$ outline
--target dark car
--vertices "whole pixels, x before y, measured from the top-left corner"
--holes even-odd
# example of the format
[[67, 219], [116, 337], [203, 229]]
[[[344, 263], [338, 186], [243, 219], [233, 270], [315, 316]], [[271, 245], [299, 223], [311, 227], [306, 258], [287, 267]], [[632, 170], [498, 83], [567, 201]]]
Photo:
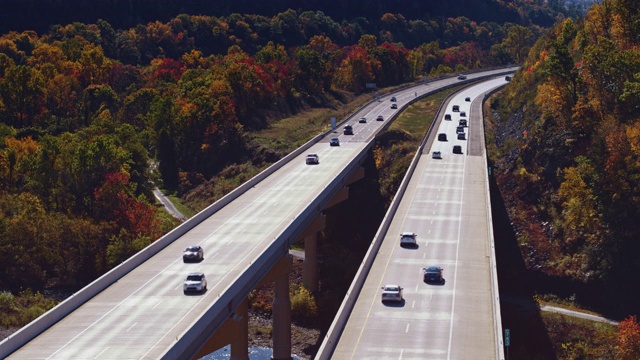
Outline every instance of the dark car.
[[445, 133], [442, 133], [438, 134], [438, 141], [447, 141], [447, 135]]
[[201, 246], [193, 245], [195, 246], [190, 246], [185, 249], [183, 253], [183, 261], [186, 262], [199, 262], [203, 260], [204, 258], [203, 250]]
[[470, 102], [471, 101], [470, 97], [466, 97], [465, 100], [466, 102]]
[[444, 119], [445, 120], [452, 120], [451, 114], [445, 114]]
[[338, 146], [340, 145], [339, 140], [339, 138], [335, 137], [330, 139], [330, 146]]
[[459, 74], [461, 75], [458, 75], [457, 79], [460, 80], [466, 80], [467, 78], [467, 76], [463, 74]]
[[431, 265], [423, 269], [423, 281], [428, 283], [429, 282], [435, 282], [442, 283], [443, 281], [443, 274], [442, 276], [443, 269], [436, 265]]
[[460, 154], [464, 153], [462, 151], [462, 147], [459, 145], [454, 145], [453, 148], [453, 153], [456, 154]]
[[464, 133], [464, 127], [462, 126], [458, 126], [456, 129], [456, 133], [458, 134], [460, 133]]
[[398, 108], [396, 103], [392, 103], [390, 107], [392, 109], [396, 109]]
[[366, 117], [360, 117], [358, 122], [361, 123], [365, 123], [367, 122]]
[[460, 110], [459, 105], [453, 105], [452, 110], [454, 112], [459, 112]]
[[396, 102], [397, 100], [395, 96], [392, 96], [390, 99], [391, 102]]
[[464, 132], [459, 133], [457, 135], [457, 139], [460, 140], [466, 140], [466, 136]]
[[511, 76], [505, 76], [505, 80], [507, 81], [511, 81]]
[[383, 115], [379, 115], [376, 117], [376, 121], [384, 121], [384, 119]]
[[468, 124], [466, 119], [460, 119], [459, 122], [459, 126], [464, 126], [465, 128]]
[[353, 127], [350, 125], [346, 125], [344, 128], [344, 132], [343, 130], [344, 135], [353, 135]]
[[466, 113], [467, 112], [464, 111], [460, 112], [460, 117], [466, 117]]

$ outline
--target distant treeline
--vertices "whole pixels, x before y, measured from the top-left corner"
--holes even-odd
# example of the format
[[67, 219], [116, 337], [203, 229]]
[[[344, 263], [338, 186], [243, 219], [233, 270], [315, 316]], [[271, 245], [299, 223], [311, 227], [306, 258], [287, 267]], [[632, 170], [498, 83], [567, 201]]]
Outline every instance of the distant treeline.
[[227, 16], [234, 13], [243, 14], [259, 14], [271, 17], [290, 8], [298, 12], [311, 11], [320, 11], [339, 22], [361, 18], [371, 22], [372, 28], [366, 28], [365, 32], [372, 33], [376, 20], [386, 13], [401, 14], [408, 19], [433, 19], [439, 22], [450, 17], [466, 17], [478, 22], [493, 22], [502, 23], [509, 22], [525, 26], [534, 25], [548, 27], [554, 24], [560, 12], [569, 17], [579, 14], [579, 8], [574, 4], [566, 5], [562, 0], [536, 1], [471, 0], [436, 1], [410, 0], [403, 1], [375, 0], [330, 1], [322, 0], [274, 0], [268, 1], [250, 0], [96, 0], [4, 0], [1, 5], [0, 18], [0, 32], [31, 30], [42, 32], [47, 31], [50, 26], [75, 22], [94, 23], [99, 19], [105, 19], [117, 29], [123, 29], [158, 20], [167, 21], [182, 13], [194, 15]]

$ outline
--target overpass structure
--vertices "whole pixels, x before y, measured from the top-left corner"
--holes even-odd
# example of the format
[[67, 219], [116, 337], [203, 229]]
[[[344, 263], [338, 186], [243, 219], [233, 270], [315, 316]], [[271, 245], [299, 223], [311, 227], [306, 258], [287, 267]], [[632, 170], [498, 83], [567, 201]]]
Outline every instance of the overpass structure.
[[[460, 83], [456, 78], [450, 78], [419, 84], [384, 96], [365, 105], [345, 121], [354, 126], [354, 135], [344, 135], [334, 130], [321, 134], [149, 246], [0, 343], [0, 358], [31, 359], [108, 359], [187, 358], [200, 356], [231, 343], [231, 359], [247, 359], [247, 296], [256, 286], [266, 281], [274, 282], [275, 296], [273, 307], [273, 359], [291, 359], [290, 304], [288, 294], [289, 246], [296, 241], [305, 241], [305, 284], [314, 289], [316, 261], [315, 252], [316, 232], [324, 226], [322, 210], [348, 197], [348, 184], [362, 177], [361, 165], [373, 143], [376, 134], [387, 126], [404, 107], [420, 97]], [[203, 272], [208, 280], [208, 290], [200, 295], [185, 295], [182, 290], [183, 280], [189, 272]], [[198, 263], [182, 263], [182, 250], [191, 245], [200, 245], [205, 249], [205, 259]], [[468, 82], [515, 71], [511, 68], [468, 74]], [[320, 164], [305, 165], [304, 156], [312, 152], [320, 156]], [[330, 147], [327, 138], [339, 136], [340, 146]], [[398, 109], [390, 109], [390, 96], [397, 97]], [[362, 124], [353, 120], [363, 116], [370, 120]], [[383, 114], [385, 121], [374, 121], [378, 114]]]
[[[419, 149], [398, 193], [381, 226], [318, 354], [319, 359], [504, 359], [503, 344], [489, 196], [488, 175], [485, 152], [482, 112], [482, 103], [486, 94], [507, 83], [502, 77], [465, 88], [450, 98]], [[403, 302], [390, 304], [381, 302], [381, 287], [387, 283], [403, 286]], [[444, 279], [440, 282], [425, 282], [422, 269], [430, 265], [442, 267]], [[417, 246], [410, 248], [401, 247], [398, 235], [403, 232], [417, 233]], [[462, 138], [456, 136], [460, 119], [469, 121]], [[461, 146], [460, 154], [453, 150], [453, 146]], [[439, 151], [442, 157], [432, 157], [434, 151]], [[460, 111], [453, 111], [455, 104]]]

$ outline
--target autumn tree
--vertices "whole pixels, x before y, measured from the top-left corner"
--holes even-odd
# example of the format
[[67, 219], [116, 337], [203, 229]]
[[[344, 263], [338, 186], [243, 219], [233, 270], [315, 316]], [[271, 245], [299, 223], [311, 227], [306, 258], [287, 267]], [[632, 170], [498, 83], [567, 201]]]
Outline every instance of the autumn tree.
[[631, 360], [640, 358], [640, 326], [637, 321], [636, 316], [635, 315], [627, 318], [619, 323], [618, 336], [616, 340], [617, 344], [617, 359], [622, 360]]
[[21, 127], [26, 126], [35, 125], [38, 116], [41, 112], [42, 96], [44, 83], [39, 72], [28, 66], [24, 65], [18, 65], [13, 67], [6, 69], [4, 78], [0, 78], [0, 101], [4, 106], [0, 110], [0, 114], [7, 124]]

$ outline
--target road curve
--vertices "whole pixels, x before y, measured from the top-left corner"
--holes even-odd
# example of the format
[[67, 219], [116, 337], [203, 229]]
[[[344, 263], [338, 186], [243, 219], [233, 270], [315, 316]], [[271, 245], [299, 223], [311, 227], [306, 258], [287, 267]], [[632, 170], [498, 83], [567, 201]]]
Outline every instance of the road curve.
[[[503, 77], [469, 88], [453, 97], [445, 112], [452, 114], [452, 121], [443, 121], [433, 130], [447, 135], [447, 141], [434, 141], [427, 145], [407, 188], [332, 356], [335, 359], [496, 359], [498, 341], [496, 337], [490, 257], [490, 253], [486, 175], [484, 152], [471, 155], [469, 151], [473, 142], [479, 142], [482, 147], [482, 120], [478, 111], [472, 113], [471, 100], [506, 83]], [[404, 302], [396, 304], [381, 303], [381, 287], [386, 284], [398, 284], [404, 287]], [[444, 282], [435, 284], [423, 282], [421, 269], [434, 263], [444, 269]], [[404, 248], [399, 246], [399, 234], [406, 231], [418, 233], [418, 247]], [[468, 140], [457, 140], [456, 127], [460, 118], [470, 119], [469, 127], [465, 129]], [[440, 151], [443, 159], [433, 159], [430, 155], [432, 151]], [[453, 145], [461, 145], [463, 154], [453, 154]], [[460, 105], [460, 113], [451, 111], [453, 104]]]

